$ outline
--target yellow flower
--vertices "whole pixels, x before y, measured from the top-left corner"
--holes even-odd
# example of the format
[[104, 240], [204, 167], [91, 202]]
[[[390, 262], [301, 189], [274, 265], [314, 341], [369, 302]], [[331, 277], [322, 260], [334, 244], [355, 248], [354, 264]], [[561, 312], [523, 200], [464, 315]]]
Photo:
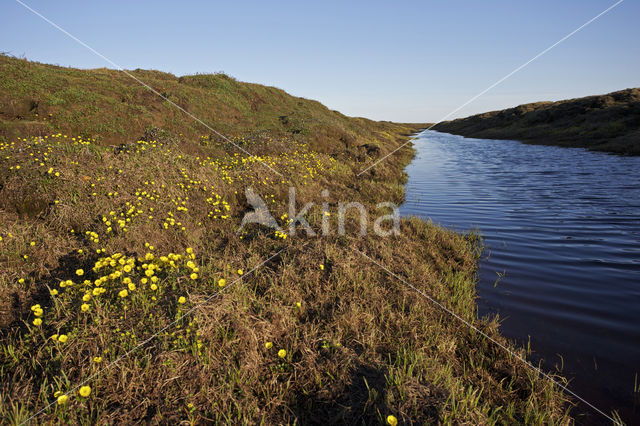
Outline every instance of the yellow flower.
[[278, 357], [279, 357], [283, 359], [286, 357], [287, 351], [284, 349], [280, 349], [278, 352]]
[[59, 342], [63, 343], [67, 342], [68, 338], [68, 336], [64, 334], [62, 334], [58, 336], [58, 341], [61, 341]]
[[84, 275], [84, 273], [83, 269], [79, 269], [76, 271], [76, 275], [80, 276]]
[[266, 342], [265, 345], [266, 349], [271, 349], [273, 347], [273, 343], [271, 342]]
[[103, 359], [102, 357], [98, 356], [97, 356], [93, 358], [93, 361], [96, 363], [101, 363]]
[[42, 320], [41, 318], [37, 318], [33, 320], [33, 324], [36, 326], [40, 326], [42, 324]]
[[131, 272], [132, 268], [130, 265], [125, 265], [123, 268], [124, 271], [128, 273]]
[[64, 394], [63, 395], [59, 395], [57, 398], [57, 403], [60, 405], [62, 405], [68, 402], [68, 396]]
[[88, 293], [84, 295], [82, 299], [84, 302], [88, 302], [91, 298], [91, 295]]
[[198, 278], [198, 274], [194, 273], [193, 272], [190, 276], [190, 277], [192, 280], [196, 280]]
[[320, 270], [324, 270], [324, 264], [320, 264], [320, 266], [319, 264]]
[[91, 307], [87, 304], [85, 303], [81, 305], [81, 309], [83, 312], [87, 312], [90, 308]]
[[398, 421], [396, 417], [392, 415], [390, 415], [387, 417], [387, 421], [388, 425], [392, 426], [396, 426], [398, 423]]
[[91, 387], [89, 386], [82, 386], [79, 390], [78, 392], [80, 396], [85, 397], [85, 398], [89, 396], [91, 392]]
[[150, 287], [152, 291], [153, 290], [154, 291], [158, 289], [158, 286], [156, 284], [152, 284]]
[[124, 298], [128, 296], [128, 292], [125, 288], [124, 290], [122, 290], [117, 294], [122, 298]]
[[131, 282], [128, 285], [128, 287], [130, 291], [134, 291], [136, 288], [135, 284]]
[[297, 302], [296, 305], [296, 306], [299, 310], [301, 307], [301, 302]]
[[223, 278], [222, 278], [218, 281], [218, 285], [221, 287], [224, 287], [226, 284], [226, 280]]
[[237, 271], [238, 275], [243, 275], [243, 273], [244, 273], [242, 269], [238, 269]]
[[186, 298], [183, 296], [181, 296], [178, 300], [178, 301], [180, 304], [184, 304], [186, 302]]
[[56, 289], [52, 289], [50, 292], [51, 295], [54, 296], [58, 295], [58, 290]]

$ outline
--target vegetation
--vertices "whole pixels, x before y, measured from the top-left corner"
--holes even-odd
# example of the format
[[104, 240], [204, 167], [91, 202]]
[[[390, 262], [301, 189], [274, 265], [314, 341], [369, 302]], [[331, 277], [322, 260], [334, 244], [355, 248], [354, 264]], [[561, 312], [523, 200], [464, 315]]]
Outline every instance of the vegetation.
[[514, 139], [529, 143], [570, 147], [583, 147], [591, 150], [630, 155], [640, 155], [640, 89], [633, 88], [607, 94], [554, 102], [541, 102], [521, 105], [514, 108], [480, 114], [461, 119], [439, 123], [432, 129], [476, 138], [499, 139]]
[[[0, 423], [72, 423], [314, 423], [569, 423], [570, 403], [558, 388], [472, 330], [452, 318], [364, 256], [372, 258], [524, 357], [528, 354], [499, 336], [497, 319], [477, 319], [475, 300], [475, 273], [481, 249], [477, 234], [461, 235], [415, 218], [402, 219], [400, 235], [381, 237], [370, 231], [361, 237], [357, 214], [350, 209], [344, 235], [336, 234], [336, 214], [329, 214], [330, 235], [310, 237], [301, 228], [293, 237], [256, 224], [238, 230], [247, 205], [243, 191], [250, 186], [263, 197], [283, 228], [291, 219], [287, 206], [289, 186], [297, 189], [298, 208], [313, 200], [314, 204], [305, 216], [315, 231], [322, 227], [321, 202], [328, 202], [332, 213], [339, 202], [361, 201], [372, 217], [381, 215], [374, 203], [402, 200], [403, 169], [413, 154], [409, 147], [361, 177], [356, 174], [376, 158], [402, 145], [415, 126], [348, 118], [315, 102], [289, 96], [278, 89], [241, 83], [223, 75], [179, 77], [153, 71], [135, 71], [140, 79], [164, 90], [185, 108], [234, 137], [233, 144], [205, 132], [199, 125], [113, 70], [74, 70], [1, 57], [3, 139], [0, 150]], [[238, 151], [236, 144], [257, 156]]]

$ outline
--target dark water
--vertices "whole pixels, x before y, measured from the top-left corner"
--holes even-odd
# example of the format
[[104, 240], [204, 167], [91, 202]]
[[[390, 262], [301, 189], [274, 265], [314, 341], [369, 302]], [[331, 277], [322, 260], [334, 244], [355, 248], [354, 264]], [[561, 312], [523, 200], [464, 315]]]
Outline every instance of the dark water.
[[[503, 334], [524, 344], [530, 339], [535, 359], [544, 359], [543, 367], [551, 371], [563, 365], [563, 374], [572, 381], [569, 388], [607, 413], [616, 408], [626, 422], [640, 424], [640, 409], [637, 405], [638, 394], [633, 395], [636, 372], [640, 388], [640, 157], [622, 157], [576, 149], [528, 145], [513, 141], [471, 139], [427, 130], [415, 142], [417, 156], [407, 169], [409, 179], [406, 189], [406, 203], [400, 208], [403, 215], [417, 215], [458, 230], [479, 229], [490, 249], [490, 257], [481, 263], [478, 291], [479, 314], [500, 313]], [[601, 423], [607, 420], [582, 404], [574, 411], [580, 423]], [[499, 274], [504, 275], [495, 286]]]

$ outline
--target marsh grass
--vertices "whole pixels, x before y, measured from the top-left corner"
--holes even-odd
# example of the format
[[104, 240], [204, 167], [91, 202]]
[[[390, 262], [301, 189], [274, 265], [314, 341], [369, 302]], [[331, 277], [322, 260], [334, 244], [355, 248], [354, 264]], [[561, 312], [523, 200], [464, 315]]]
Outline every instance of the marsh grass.
[[[334, 114], [334, 120], [315, 127], [319, 134], [267, 132], [252, 138], [238, 136], [234, 141], [250, 148], [259, 158], [247, 156], [213, 137], [147, 129], [147, 137], [113, 148], [92, 133], [87, 138], [58, 134], [17, 138], [0, 143], [0, 417], [2, 423], [137, 423], [358, 424], [381, 423], [392, 413], [402, 423], [509, 423], [570, 424], [568, 399], [552, 384], [460, 322], [454, 319], [361, 255], [366, 254], [525, 358], [527, 353], [499, 336], [497, 319], [477, 319], [475, 284], [480, 242], [476, 234], [461, 235], [415, 218], [401, 219], [401, 235], [383, 238], [371, 232], [361, 237], [357, 215], [346, 214], [345, 235], [278, 237], [273, 230], [254, 225], [237, 232], [247, 206], [243, 190], [249, 185], [264, 197], [275, 218], [288, 211], [288, 187], [295, 186], [300, 202], [316, 202], [307, 219], [315, 230], [321, 227], [321, 190], [327, 189], [332, 210], [342, 201], [361, 201], [375, 217], [375, 202], [403, 200], [404, 167], [412, 156], [410, 147], [359, 178], [356, 174], [373, 158], [360, 148], [361, 140], [376, 139], [382, 155], [400, 145], [417, 126], [367, 122]], [[177, 82], [171, 75], [139, 70], [141, 76], [165, 81], [169, 92], [175, 83], [213, 92], [224, 108], [236, 108], [251, 126], [257, 106], [237, 94], [254, 88], [224, 76], [197, 76]], [[111, 70], [81, 71], [55, 68], [41, 79], [27, 79], [25, 84], [45, 86], [57, 78], [116, 78]], [[290, 102], [285, 92], [263, 87], [265, 103], [269, 94]], [[299, 108], [299, 114], [314, 114], [306, 100]], [[80, 385], [92, 387], [87, 398], [77, 394]], [[58, 94], [53, 106], [67, 106], [64, 95]], [[116, 79], [110, 91], [129, 83]], [[124, 91], [125, 100], [142, 95]], [[34, 71], [47, 66], [27, 63]], [[271, 173], [262, 161], [283, 174]], [[68, 394], [68, 400], [58, 403], [61, 394]], [[85, 93], [75, 94], [79, 105]], [[174, 93], [176, 102], [188, 100]], [[335, 214], [330, 227], [337, 229]]]

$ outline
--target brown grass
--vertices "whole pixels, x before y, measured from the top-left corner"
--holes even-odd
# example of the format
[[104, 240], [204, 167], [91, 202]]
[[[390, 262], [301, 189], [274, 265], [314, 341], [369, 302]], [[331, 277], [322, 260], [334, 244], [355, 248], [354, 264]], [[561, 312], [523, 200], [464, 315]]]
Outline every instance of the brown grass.
[[[136, 423], [357, 424], [382, 423], [392, 414], [402, 423], [570, 423], [568, 400], [553, 385], [440, 310], [362, 255], [368, 255], [504, 344], [512, 345], [498, 334], [496, 320], [476, 319], [475, 276], [480, 248], [477, 235], [460, 235], [414, 218], [402, 219], [400, 235], [392, 237], [360, 236], [354, 211], [348, 217], [345, 236], [335, 235], [337, 202], [361, 201], [375, 218], [375, 202], [402, 200], [403, 169], [413, 153], [408, 147], [360, 178], [356, 174], [376, 158], [405, 142], [413, 127], [343, 118], [314, 135], [267, 133], [236, 140], [285, 176], [278, 176], [251, 157], [214, 138], [191, 138], [163, 130], [118, 149], [62, 135], [38, 139], [27, 138], [0, 143], [0, 338], [0, 418], [3, 423]], [[243, 191], [249, 185], [266, 200], [277, 218], [287, 211], [288, 187], [296, 187], [299, 206], [311, 200], [317, 206], [306, 216], [314, 229], [320, 230], [321, 189], [330, 191], [331, 236], [277, 238], [273, 231], [254, 224], [236, 233], [247, 206]], [[217, 91], [215, 84], [236, 83], [198, 77], [187, 83]], [[158, 265], [156, 289], [143, 280], [149, 265]], [[43, 324], [34, 326], [34, 304], [41, 305]], [[88, 398], [77, 395], [80, 384], [92, 386]], [[173, 79], [160, 73], [135, 71], [144, 77]], [[86, 301], [83, 296], [97, 287], [105, 292]], [[128, 273], [117, 261], [131, 258], [133, 267]], [[360, 148], [363, 140], [380, 147], [378, 152]], [[58, 405], [56, 391], [69, 394], [68, 402]], [[53, 335], [68, 335], [66, 343], [51, 339]], [[161, 257], [172, 255], [175, 267]], [[87, 71], [107, 76], [109, 70]], [[132, 291], [125, 277], [137, 285]], [[69, 70], [78, 79], [83, 73]], [[250, 114], [241, 120], [253, 122]]]

